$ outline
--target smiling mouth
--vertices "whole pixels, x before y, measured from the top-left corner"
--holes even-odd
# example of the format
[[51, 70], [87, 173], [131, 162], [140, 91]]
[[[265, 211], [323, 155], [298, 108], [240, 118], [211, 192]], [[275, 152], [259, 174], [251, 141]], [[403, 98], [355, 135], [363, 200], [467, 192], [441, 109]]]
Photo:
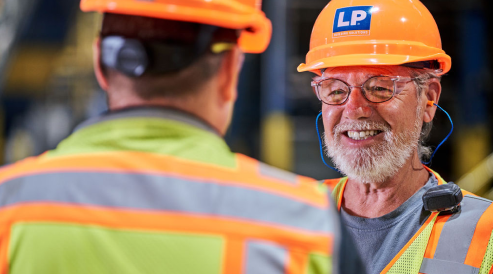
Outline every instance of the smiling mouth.
[[344, 132], [344, 136], [345, 135], [351, 139], [356, 140], [364, 140], [369, 138], [373, 136], [375, 136], [379, 134], [384, 131], [378, 130], [369, 130], [363, 131], [352, 130]]

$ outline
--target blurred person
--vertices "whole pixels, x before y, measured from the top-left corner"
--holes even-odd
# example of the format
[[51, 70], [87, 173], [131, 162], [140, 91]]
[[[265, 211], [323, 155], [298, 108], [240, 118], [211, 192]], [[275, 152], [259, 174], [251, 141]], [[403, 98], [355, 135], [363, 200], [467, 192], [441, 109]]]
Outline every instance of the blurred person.
[[439, 79], [451, 69], [451, 58], [442, 50], [439, 31], [433, 17], [423, 4], [416, 0], [333, 0], [323, 9], [314, 25], [306, 64], [299, 65], [298, 72], [310, 71], [316, 74], [311, 84], [323, 107], [316, 121], [322, 116], [324, 130], [325, 154], [332, 159], [336, 169], [348, 177], [325, 181], [334, 187], [333, 193], [344, 223], [354, 239], [369, 273], [458, 273], [492, 273], [493, 255], [493, 203], [461, 189], [456, 185], [445, 181], [435, 172], [423, 164], [430, 162], [433, 155], [424, 142], [430, 132], [442, 89]]
[[237, 93], [236, 88], [244, 53], [259, 53], [264, 51], [270, 40], [271, 25], [255, 1], [241, 0], [218, 1], [194, 0], [139, 1], [135, 0], [82, 0], [81, 7], [83, 11], [98, 11], [104, 13], [101, 31], [95, 45], [95, 72], [101, 87], [107, 92], [110, 111], [100, 117], [84, 122], [54, 150], [3, 168], [0, 172], [1, 229], [0, 262], [1, 273], [171, 273], [176, 274], [199, 273], [363, 273], [347, 237], [343, 237], [336, 209], [330, 205], [328, 189], [313, 180], [271, 167], [246, 156], [232, 153], [222, 138], [230, 122]]

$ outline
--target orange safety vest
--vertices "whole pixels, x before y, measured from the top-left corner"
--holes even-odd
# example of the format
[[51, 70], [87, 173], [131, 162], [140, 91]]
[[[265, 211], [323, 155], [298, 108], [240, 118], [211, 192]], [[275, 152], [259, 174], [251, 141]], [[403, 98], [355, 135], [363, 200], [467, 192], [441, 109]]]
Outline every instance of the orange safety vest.
[[[121, 231], [163, 233], [216, 236], [224, 241], [223, 252], [220, 257], [222, 273], [303, 273], [312, 267], [321, 271], [329, 270], [330, 261], [320, 269], [320, 262], [331, 256], [336, 228], [330, 217], [328, 195], [314, 180], [270, 167], [246, 156], [237, 154], [237, 168], [230, 168], [178, 158], [173, 156], [131, 151], [114, 151], [50, 157], [32, 157], [0, 170], [0, 273], [14, 273], [23, 264], [32, 264], [40, 270], [35, 273], [54, 273], [47, 267], [57, 258], [49, 258], [54, 254], [38, 253], [29, 261], [10, 261], [19, 258], [28, 258], [22, 254], [27, 251], [30, 224], [51, 224], [69, 229], [72, 224], [93, 229], [105, 228], [105, 232], [115, 236]], [[207, 255], [208, 250], [195, 250], [200, 254]], [[57, 243], [54, 237], [53, 246], [71, 243]], [[76, 255], [72, 263], [77, 265], [79, 259]], [[97, 252], [99, 243], [93, 243]], [[113, 256], [104, 250], [102, 254]], [[280, 266], [277, 270], [272, 265]]]
[[[389, 263], [380, 274], [402, 273], [445, 274], [493, 274], [493, 202], [479, 197], [467, 191], [462, 190], [464, 198], [461, 204], [460, 212], [449, 215], [442, 215], [433, 211], [426, 221], [416, 233]], [[337, 203], [338, 211], [341, 208], [344, 190], [348, 180], [345, 178], [324, 180], [324, 183], [333, 189], [333, 195]], [[437, 173], [425, 166], [425, 168], [437, 178], [439, 185], [446, 183]]]

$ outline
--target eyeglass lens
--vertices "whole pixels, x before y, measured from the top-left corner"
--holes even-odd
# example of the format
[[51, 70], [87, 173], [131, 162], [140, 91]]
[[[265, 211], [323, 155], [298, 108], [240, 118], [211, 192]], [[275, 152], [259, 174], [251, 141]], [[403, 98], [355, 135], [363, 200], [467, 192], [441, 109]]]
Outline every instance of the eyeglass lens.
[[[321, 101], [332, 105], [341, 104], [345, 102], [349, 96], [351, 87], [341, 80], [335, 79], [327, 79], [320, 82], [314, 87]], [[363, 94], [367, 100], [377, 103], [386, 101], [392, 98], [394, 94], [394, 81], [392, 78], [385, 76], [379, 76], [370, 78], [363, 84], [362, 89]]]

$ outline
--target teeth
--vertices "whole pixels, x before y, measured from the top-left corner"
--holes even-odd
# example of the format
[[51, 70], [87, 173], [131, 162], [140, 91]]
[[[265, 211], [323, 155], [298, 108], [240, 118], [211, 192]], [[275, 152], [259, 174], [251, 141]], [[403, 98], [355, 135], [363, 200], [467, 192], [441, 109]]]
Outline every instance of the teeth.
[[367, 138], [378, 134], [378, 131], [372, 130], [368, 131], [349, 131], [347, 132], [348, 136], [349, 137], [354, 140], [362, 140], [367, 139]]

